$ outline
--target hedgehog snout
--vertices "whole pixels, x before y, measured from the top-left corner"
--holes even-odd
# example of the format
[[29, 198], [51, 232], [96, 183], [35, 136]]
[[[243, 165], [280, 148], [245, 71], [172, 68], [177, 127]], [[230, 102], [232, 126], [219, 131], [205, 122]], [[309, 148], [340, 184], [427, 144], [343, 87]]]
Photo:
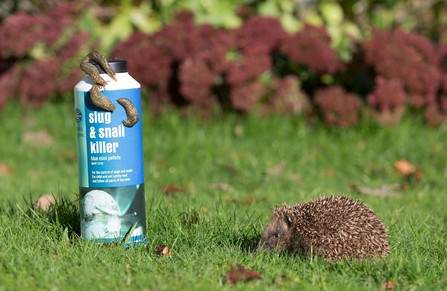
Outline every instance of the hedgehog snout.
[[272, 250], [276, 248], [277, 248], [278, 244], [283, 236], [283, 234], [279, 232], [274, 232], [272, 233], [268, 233], [266, 234], [264, 233], [261, 239], [258, 244], [257, 249], [257, 251], [260, 251], [268, 249]]

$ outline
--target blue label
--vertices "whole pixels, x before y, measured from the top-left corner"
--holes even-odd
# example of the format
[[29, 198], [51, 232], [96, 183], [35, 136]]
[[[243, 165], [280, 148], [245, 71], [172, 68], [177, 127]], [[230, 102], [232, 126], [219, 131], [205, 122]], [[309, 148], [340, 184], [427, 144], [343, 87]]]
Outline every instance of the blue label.
[[[91, 101], [89, 92], [76, 92], [76, 114], [78, 141], [79, 183], [80, 187], [93, 188], [118, 187], [135, 185], [144, 183], [144, 174], [142, 140], [140, 88], [122, 90], [106, 91], [101, 92], [117, 106], [114, 112], [108, 112], [95, 106]], [[138, 111], [140, 119], [133, 127], [127, 127], [122, 124], [127, 118], [125, 109], [115, 100], [119, 98], [126, 98], [130, 100]]]

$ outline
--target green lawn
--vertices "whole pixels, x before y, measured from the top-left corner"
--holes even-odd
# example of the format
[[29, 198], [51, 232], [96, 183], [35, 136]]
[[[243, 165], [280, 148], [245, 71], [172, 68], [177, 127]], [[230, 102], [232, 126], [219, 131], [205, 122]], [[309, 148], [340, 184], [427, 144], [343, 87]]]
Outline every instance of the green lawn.
[[[166, 113], [159, 119], [151, 119], [146, 109], [143, 119], [148, 237], [147, 247], [98, 246], [76, 236], [78, 226], [76, 141], [74, 107], [70, 102], [52, 103], [40, 110], [22, 109], [12, 102], [0, 115], [0, 284], [0, 290], [313, 290], [385, 290], [382, 285], [391, 280], [396, 283], [393, 290], [445, 290], [447, 286], [447, 196], [447, 127], [435, 129], [424, 126], [419, 117], [406, 116], [400, 125], [388, 129], [366, 121], [352, 130], [306, 125], [302, 117], [270, 117], [261, 119], [255, 116], [242, 117], [233, 115], [208, 121], [182, 118], [174, 112]], [[281, 203], [294, 204], [332, 193], [345, 194], [363, 201], [377, 212], [389, 230], [392, 253], [387, 259], [373, 261], [345, 261], [331, 264], [317, 257], [304, 258], [275, 253], [256, 253], [254, 249], [265, 224], [269, 221], [274, 206]], [[406, 189], [390, 197], [358, 194], [349, 188], [351, 184], [373, 188], [385, 185], [408, 182]], [[238, 264], [257, 271], [263, 278], [231, 285], [226, 282], [227, 271]], [[405, 159], [422, 170], [422, 175], [418, 183], [413, 179], [403, 179], [393, 168], [394, 162]], [[35, 213], [28, 208], [36, 198], [50, 192], [61, 200], [47, 213]], [[157, 244], [166, 245], [172, 250], [169, 256], [156, 255]], [[175, 185], [180, 191], [166, 195], [162, 188]]]

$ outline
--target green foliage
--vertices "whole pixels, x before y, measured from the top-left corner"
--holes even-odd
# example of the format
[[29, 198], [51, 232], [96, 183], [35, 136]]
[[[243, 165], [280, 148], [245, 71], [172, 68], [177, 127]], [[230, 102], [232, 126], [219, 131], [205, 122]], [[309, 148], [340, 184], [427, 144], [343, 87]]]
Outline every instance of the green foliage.
[[102, 18], [98, 18], [97, 12], [93, 9], [89, 9], [80, 15], [79, 21], [79, 25], [82, 30], [90, 32], [91, 36], [91, 41], [99, 41], [101, 48], [100, 50], [106, 54], [109, 54], [117, 42], [124, 40], [131, 35], [134, 31], [141, 31], [145, 33], [152, 33], [158, 30], [162, 25], [161, 17], [151, 6], [148, 2], [143, 2], [136, 6], [134, 5], [133, 1], [126, 0], [122, 0], [116, 5], [111, 7], [114, 11], [114, 15], [108, 20]]
[[286, 31], [294, 32], [303, 27], [302, 21], [296, 18], [296, 13], [295, 4], [298, 4], [291, 1], [284, 0], [280, 1], [269, 0], [265, 1], [257, 1], [258, 5], [257, 8], [257, 12], [261, 15], [270, 16], [274, 16], [279, 18]]
[[240, 0], [234, 1], [226, 0], [222, 1], [216, 0], [159, 0], [153, 1], [152, 6], [159, 14], [166, 24], [174, 18], [175, 13], [183, 9], [191, 11], [196, 15], [196, 19], [198, 23], [208, 23], [218, 27], [229, 28], [234, 28], [240, 26], [243, 20], [236, 14], [237, 8], [246, 1]]

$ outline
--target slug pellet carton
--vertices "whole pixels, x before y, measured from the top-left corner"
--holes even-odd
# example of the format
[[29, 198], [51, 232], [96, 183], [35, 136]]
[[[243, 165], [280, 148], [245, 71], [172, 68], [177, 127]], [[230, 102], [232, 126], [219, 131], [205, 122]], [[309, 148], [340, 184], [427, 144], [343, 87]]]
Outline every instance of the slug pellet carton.
[[[77, 147], [79, 175], [79, 186], [81, 213], [81, 236], [87, 239], [103, 242], [121, 242], [126, 238], [128, 244], [145, 244], [146, 224], [144, 182], [144, 167], [142, 135], [140, 84], [130, 76], [127, 70], [127, 62], [123, 60], [109, 60], [109, 64], [115, 73], [116, 81], [109, 77], [98, 64], [93, 63], [107, 84], [103, 88], [102, 94], [117, 106], [113, 112], [105, 110], [94, 105], [91, 100], [91, 90], [95, 83], [87, 74], [74, 88], [77, 135]], [[125, 126], [125, 121], [129, 118], [128, 114], [137, 114], [141, 119], [131, 126]], [[126, 104], [119, 103], [125, 97]], [[125, 106], [133, 106], [133, 111]]]

